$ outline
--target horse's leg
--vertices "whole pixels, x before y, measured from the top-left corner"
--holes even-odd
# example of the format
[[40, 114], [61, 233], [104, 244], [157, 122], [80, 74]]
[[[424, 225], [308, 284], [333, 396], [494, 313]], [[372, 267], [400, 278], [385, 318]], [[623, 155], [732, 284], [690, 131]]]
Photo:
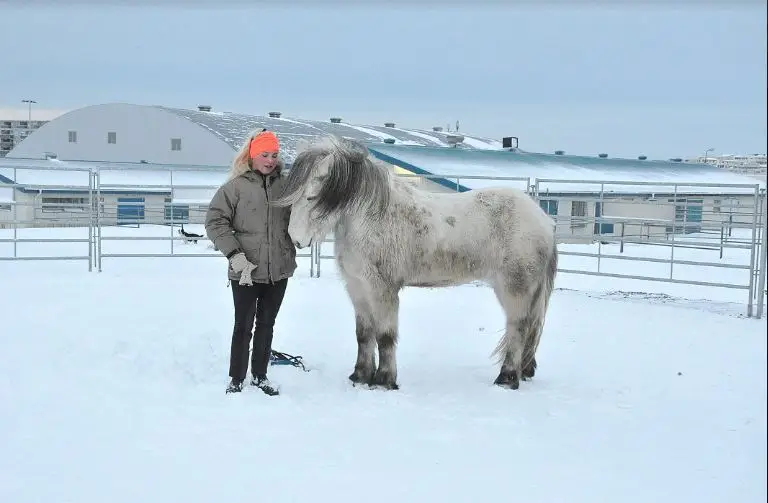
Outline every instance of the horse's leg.
[[[522, 376], [523, 380], [528, 380], [534, 377], [537, 366], [535, 354], [537, 349], [535, 342], [538, 338], [537, 334], [532, 331], [526, 339], [523, 354], [523, 361]], [[535, 329], [536, 331], [540, 331], [541, 327]]]
[[495, 351], [501, 358], [501, 365], [500, 372], [495, 380], [494, 384], [515, 390], [519, 388], [520, 380], [523, 376], [523, 355], [525, 351], [527, 337], [531, 329], [528, 311], [530, 304], [529, 294], [523, 293], [513, 293], [503, 286], [494, 286], [494, 291], [506, 314], [506, 330]]
[[355, 288], [356, 285], [348, 283], [347, 287], [355, 312], [355, 331], [358, 348], [356, 361], [353, 372], [349, 375], [349, 379], [355, 384], [372, 384], [376, 369], [375, 351], [376, 349], [376, 339], [373, 320], [370, 305], [366, 299], [364, 294], [360, 288]]
[[385, 288], [374, 296], [372, 305], [375, 323], [374, 327], [379, 355], [379, 364], [373, 381], [374, 385], [393, 390], [399, 389], [397, 381], [396, 345], [398, 338], [398, 320], [399, 300], [397, 290]]

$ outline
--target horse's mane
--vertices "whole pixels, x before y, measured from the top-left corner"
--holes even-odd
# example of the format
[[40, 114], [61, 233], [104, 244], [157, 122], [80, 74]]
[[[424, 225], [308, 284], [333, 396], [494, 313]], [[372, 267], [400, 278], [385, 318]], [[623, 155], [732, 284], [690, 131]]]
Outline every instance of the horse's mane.
[[365, 210], [372, 217], [381, 216], [388, 206], [390, 199], [390, 174], [387, 168], [373, 159], [365, 146], [357, 142], [328, 135], [308, 146], [297, 155], [288, 174], [282, 197], [273, 202], [277, 205], [286, 206], [296, 203], [302, 195], [313, 174], [323, 167], [327, 167], [327, 174], [321, 177], [322, 184], [319, 193], [313, 198], [313, 207], [318, 213], [318, 218], [323, 219], [334, 213], [346, 213]]

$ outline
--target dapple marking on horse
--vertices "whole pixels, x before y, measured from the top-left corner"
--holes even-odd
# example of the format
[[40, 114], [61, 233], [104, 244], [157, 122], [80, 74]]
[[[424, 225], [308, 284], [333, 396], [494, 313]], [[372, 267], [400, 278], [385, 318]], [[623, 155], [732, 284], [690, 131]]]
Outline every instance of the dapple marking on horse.
[[[537, 365], [536, 356], [557, 270], [558, 257], [553, 221], [527, 193], [514, 188], [488, 188], [459, 193], [435, 193], [421, 190], [394, 174], [387, 165], [371, 156], [364, 146], [356, 142], [331, 136], [301, 147], [289, 173], [284, 194], [272, 204], [292, 206], [289, 233], [297, 248], [308, 247], [333, 231], [337, 265], [354, 309], [358, 353], [350, 381], [398, 390], [396, 354], [398, 335], [399, 291], [405, 287], [448, 287], [481, 280], [491, 286], [506, 315], [506, 330], [494, 351], [501, 366], [495, 384], [517, 390], [521, 381], [533, 377]], [[380, 359], [376, 367], [376, 348]]]

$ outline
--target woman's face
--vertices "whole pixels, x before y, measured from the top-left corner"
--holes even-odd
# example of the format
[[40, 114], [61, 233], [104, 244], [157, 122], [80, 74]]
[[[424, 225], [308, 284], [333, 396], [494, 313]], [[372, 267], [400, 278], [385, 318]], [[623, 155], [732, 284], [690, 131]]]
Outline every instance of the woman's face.
[[252, 169], [266, 175], [271, 173], [276, 168], [278, 161], [278, 154], [277, 150], [272, 152], [263, 152], [252, 158]]

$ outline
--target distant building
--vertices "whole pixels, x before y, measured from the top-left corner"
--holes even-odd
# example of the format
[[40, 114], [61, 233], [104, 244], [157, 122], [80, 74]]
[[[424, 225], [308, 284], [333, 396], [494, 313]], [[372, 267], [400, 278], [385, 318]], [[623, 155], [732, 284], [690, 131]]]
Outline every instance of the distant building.
[[0, 118], [0, 157], [4, 157], [33, 132], [49, 121], [10, 120]]
[[686, 160], [686, 162], [703, 163], [733, 172], [744, 174], [765, 182], [768, 169], [766, 159], [766, 154], [731, 154], [729, 155], [714, 155], [700, 156]]
[[295, 156], [298, 141], [329, 134], [347, 137], [366, 142], [445, 147], [454, 147], [462, 149], [502, 149], [501, 141], [448, 132], [439, 127], [427, 130], [397, 128], [395, 123], [388, 122], [383, 125], [356, 125], [345, 122], [339, 117], [332, 117], [327, 121], [321, 121], [282, 117], [281, 112], [269, 112], [264, 116], [214, 111], [210, 106], [200, 106], [195, 110], [128, 104], [102, 104], [77, 109], [63, 114], [47, 123], [25, 142], [15, 146], [8, 156], [14, 158], [42, 159], [53, 156], [61, 160], [123, 162], [187, 165], [229, 165], [235, 152], [243, 143], [250, 131], [265, 128], [277, 134], [281, 141], [283, 157], [290, 164]]

